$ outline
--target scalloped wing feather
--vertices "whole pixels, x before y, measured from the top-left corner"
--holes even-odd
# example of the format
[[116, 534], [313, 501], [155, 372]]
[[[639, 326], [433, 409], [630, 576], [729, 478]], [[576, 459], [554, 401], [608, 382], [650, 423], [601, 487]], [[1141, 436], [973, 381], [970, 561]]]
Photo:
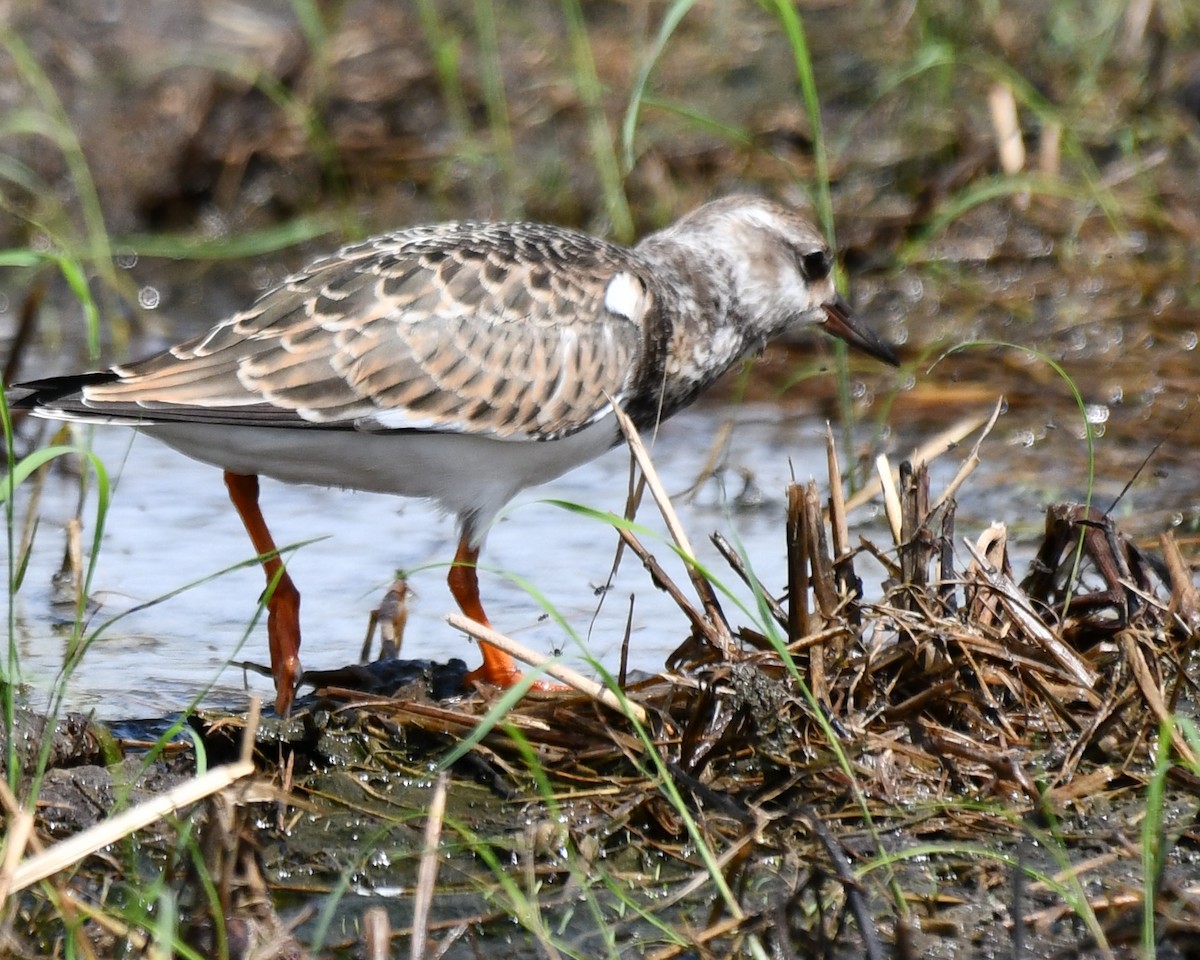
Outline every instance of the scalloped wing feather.
[[643, 323], [656, 306], [644, 264], [628, 250], [580, 234], [534, 226], [465, 223], [405, 231], [347, 248], [309, 267], [205, 335], [142, 362], [115, 368], [121, 379], [84, 388], [84, 403], [93, 410], [140, 408], [148, 417], [194, 419], [198, 408], [243, 422], [297, 423], [375, 431], [422, 429], [510, 438], [546, 439], [569, 435], [608, 413], [611, 398], [621, 399], [635, 374], [643, 348]]

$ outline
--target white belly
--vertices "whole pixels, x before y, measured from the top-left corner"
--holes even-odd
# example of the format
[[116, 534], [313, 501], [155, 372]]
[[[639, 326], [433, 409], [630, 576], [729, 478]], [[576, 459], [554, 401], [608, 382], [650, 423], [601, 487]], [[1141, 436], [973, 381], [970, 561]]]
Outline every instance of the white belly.
[[383, 434], [333, 430], [230, 426], [189, 423], [159, 423], [140, 426], [142, 432], [193, 458], [235, 473], [263, 475], [285, 482], [340, 487], [433, 500], [466, 521], [478, 538], [503, 506], [522, 489], [550, 480], [608, 450], [618, 437], [616, 423], [611, 416], [567, 438], [545, 442], [509, 441], [469, 435], [410, 432]]

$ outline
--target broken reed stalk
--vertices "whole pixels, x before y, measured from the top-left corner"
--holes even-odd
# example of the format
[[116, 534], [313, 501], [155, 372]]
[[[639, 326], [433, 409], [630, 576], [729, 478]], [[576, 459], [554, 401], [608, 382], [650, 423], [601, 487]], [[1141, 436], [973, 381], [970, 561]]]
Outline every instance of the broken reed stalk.
[[734, 652], [732, 637], [712, 586], [695, 563], [696, 554], [634, 424], [615, 401], [613, 411], [632, 454], [640, 469], [673, 540], [684, 559], [688, 575], [705, 609], [706, 618], [711, 624], [720, 650], [727, 656], [732, 656]]
[[[803, 486], [794, 482], [788, 486], [787, 540], [789, 605], [787, 611], [788, 643], [792, 650], [807, 649], [810, 690], [824, 703], [828, 695], [827, 657], [832, 652], [835, 660], [840, 659], [841, 647], [830, 652], [827, 645], [835, 641], [844, 642], [846, 623], [857, 625], [860, 621], [859, 612], [848, 602], [862, 593], [853, 566], [853, 552], [848, 548], [849, 535], [835, 441], [827, 425], [827, 465], [830, 486], [828, 535], [817, 485], [811, 480]], [[808, 602], [811, 588], [813, 603]]]
[[799, 484], [792, 483], [787, 490], [788, 504], [786, 533], [788, 589], [788, 641], [790, 645], [811, 633], [811, 620], [808, 602], [808, 578], [807, 574], [808, 552], [808, 530], [805, 520], [802, 491]]
[[903, 541], [903, 513], [895, 476], [893, 474], [888, 457], [884, 454], [880, 454], [876, 459], [875, 463], [878, 480], [877, 491], [882, 489], [885, 513], [893, 539], [894, 545], [899, 546]]
[[[828, 502], [828, 516], [833, 549], [833, 561], [837, 592], [843, 597], [862, 597], [862, 583], [854, 569], [853, 559], [854, 555], [850, 548], [849, 527], [841, 473], [833, 431], [827, 421], [826, 441], [827, 467], [830, 494]], [[851, 605], [846, 611], [848, 619], [853, 626], [861, 625], [861, 611], [858, 605]]]
[[908, 608], [921, 601], [917, 595], [924, 593], [929, 581], [929, 572], [932, 556], [932, 540], [927, 524], [929, 517], [929, 479], [927, 466], [922, 462], [915, 468], [906, 461], [901, 464], [899, 473], [901, 485], [901, 535], [898, 546], [901, 563], [901, 581], [908, 595]]
[[459, 614], [448, 614], [445, 619], [452, 627], [465, 633], [478, 641], [487, 643], [507, 653], [514, 658], [534, 667], [544, 667], [547, 674], [564, 683], [590, 698], [619, 713], [632, 715], [639, 723], [646, 723], [648, 715], [642, 706], [628, 699], [623, 701], [605, 686], [584, 676], [566, 665], [549, 658], [486, 626]]
[[180, 785], [26, 859], [9, 874], [0, 877], [0, 892], [6, 897], [77, 863], [83, 859], [164, 817], [180, 811], [254, 773], [252, 754], [261, 708], [259, 699], [255, 696], [251, 701], [242, 743], [241, 755], [238, 761], [217, 767]]
[[380, 906], [373, 906], [364, 910], [362, 920], [364, 957], [368, 960], [389, 960], [392, 955], [391, 946], [391, 925], [386, 909]]
[[810, 531], [808, 539], [812, 590], [822, 617], [827, 624], [838, 616], [839, 601], [818, 488], [815, 481], [810, 481], [804, 488], [804, 501], [807, 525]]

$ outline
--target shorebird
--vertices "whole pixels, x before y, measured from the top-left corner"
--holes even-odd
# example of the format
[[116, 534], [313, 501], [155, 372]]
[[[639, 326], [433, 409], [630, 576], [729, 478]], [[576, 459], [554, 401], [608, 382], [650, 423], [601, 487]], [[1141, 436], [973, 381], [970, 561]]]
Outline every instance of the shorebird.
[[[14, 403], [46, 418], [131, 425], [187, 455], [220, 468], [267, 577], [268, 634], [278, 713], [289, 711], [300, 667], [299, 594], [283, 564], [259, 507], [259, 474], [287, 482], [337, 486], [433, 500], [457, 517], [458, 545], [448, 576], [449, 590], [465, 615], [487, 625], [475, 568], [489, 525], [509, 499], [605, 452], [621, 439], [613, 409], [618, 404], [640, 429], [651, 428], [693, 400], [733, 365], [787, 330], [814, 324], [879, 360], [896, 365], [893, 349], [855, 319], [833, 285], [831, 249], [812, 225], [790, 208], [762, 199], [737, 195], [709, 203], [629, 248], [561, 227], [521, 222], [451, 222], [402, 230], [350, 245], [309, 265], [203, 335], [143, 360], [102, 371], [28, 382]], [[482, 643], [483, 664], [468, 679], [509, 687], [522, 676], [508, 654]]]

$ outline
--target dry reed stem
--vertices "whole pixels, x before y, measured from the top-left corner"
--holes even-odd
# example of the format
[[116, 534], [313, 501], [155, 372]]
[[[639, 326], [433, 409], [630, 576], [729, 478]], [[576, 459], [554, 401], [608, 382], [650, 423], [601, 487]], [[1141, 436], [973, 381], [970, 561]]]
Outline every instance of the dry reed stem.
[[715, 629], [719, 647], [727, 655], [732, 652], [732, 639], [728, 631], [711, 583], [702, 574], [695, 561], [696, 554], [663, 485], [635, 426], [619, 405], [613, 403], [613, 410], [618, 423], [668, 529], [669, 533], [685, 560], [685, 567], [706, 612], [706, 616]]
[[808, 600], [808, 566], [809, 550], [807, 541], [809, 530], [804, 520], [803, 493], [799, 484], [792, 483], [787, 487], [787, 508], [786, 531], [788, 592], [788, 641], [792, 644], [812, 633], [811, 615]]
[[381, 906], [371, 906], [364, 911], [362, 920], [364, 953], [367, 960], [388, 960], [391, 956], [391, 926], [387, 911]]
[[828, 622], [838, 614], [839, 601], [820, 502], [820, 497], [815, 481], [811, 481], [804, 487], [804, 520], [810, 532], [808, 539], [812, 590], [824, 619]]
[[979, 437], [954, 477], [932, 505], [934, 511], [953, 497], [982, 461], [979, 455], [980, 448], [995, 426], [1004, 408], [1004, 398], [999, 398], [996, 403], [991, 416], [984, 425]]
[[1033, 609], [1024, 593], [1011, 578], [995, 569], [985, 556], [979, 552], [969, 540], [964, 540], [968, 551], [979, 566], [983, 578], [996, 593], [1007, 613], [1020, 624], [1029, 639], [1037, 643], [1080, 685], [1089, 688], [1094, 687], [1099, 679], [1098, 674], [1086, 662], [1051, 631]]
[[619, 713], [630, 715], [642, 723], [646, 722], [648, 715], [643, 707], [628, 699], [624, 701], [603, 685], [586, 677], [563, 664], [541, 654], [491, 628], [459, 614], [448, 614], [445, 619], [453, 627], [481, 642], [487, 643], [504, 651], [514, 658], [534, 667], [545, 667], [545, 672], [595, 701]]
[[849, 549], [849, 534], [845, 500], [842, 485], [842, 479], [834, 435], [830, 423], [826, 421], [826, 440], [827, 470], [830, 490], [829, 515], [835, 562], [840, 562]]
[[[1004, 83], [997, 83], [990, 89], [987, 99], [989, 111], [995, 136], [998, 156], [1001, 168], [1006, 174], [1015, 175], [1024, 169], [1026, 158], [1024, 143], [1022, 137], [1016, 101], [1011, 87]], [[1024, 202], [1028, 203], [1027, 195]]]
[[22, 808], [5, 783], [0, 782], [0, 793], [6, 813], [7, 828], [5, 854], [3, 863], [0, 867], [0, 903], [6, 902], [10, 893], [14, 891], [13, 883], [20, 861], [31, 841], [36, 839], [34, 832], [35, 818], [32, 813]]
[[[824, 554], [822, 538], [823, 526], [815, 482], [810, 481], [803, 489], [802, 511], [800, 520], [806, 533], [800, 541], [807, 546], [808, 583], [821, 616], [820, 627], [824, 627], [833, 617], [836, 604], [831, 572], [824, 569]], [[810, 689], [818, 703], [827, 703], [830, 693], [826, 668], [826, 643], [812, 645], [808, 652], [808, 672]], [[805, 590], [805, 584], [801, 582], [800, 589]]]
[[426, 955], [429, 919], [435, 894], [440, 857], [440, 843], [448, 789], [449, 776], [446, 771], [441, 771], [435, 781], [426, 816], [423, 845], [413, 903], [412, 932], [410, 942], [410, 960], [422, 960]]
[[771, 615], [782, 627], [787, 628], [787, 612], [779, 602], [775, 599], [752, 571], [748, 569], [743, 558], [732, 544], [718, 531], [710, 535], [710, 540], [724, 559], [743, 582], [748, 587], [763, 601]]
[[1148, 708], [1158, 723], [1171, 731], [1172, 744], [1181, 758], [1194, 767], [1198, 764], [1196, 755], [1174, 721], [1174, 716], [1167, 706], [1160, 676], [1156, 676], [1145, 656], [1133, 630], [1122, 630], [1118, 637], [1121, 649], [1133, 673], [1135, 680]]
[[[937, 434], [931, 439], [920, 445], [907, 459], [913, 463], [931, 463], [938, 458], [953, 449], [974, 431], [988, 422], [990, 415], [977, 414], [965, 418]], [[867, 483], [846, 501], [845, 510], [851, 512], [874, 498], [880, 493], [882, 486], [881, 479]]]
[[696, 609], [649, 550], [641, 543], [633, 532], [625, 528], [618, 528], [618, 534], [622, 542], [631, 549], [641, 562], [648, 573], [654, 586], [668, 594], [688, 620], [693, 629], [705, 636], [719, 650], [722, 646], [721, 634], [703, 613]]
[[1169, 611], [1180, 618], [1186, 629], [1195, 635], [1200, 629], [1200, 593], [1192, 582], [1190, 570], [1181, 554], [1172, 530], [1160, 534], [1159, 542], [1169, 574], [1169, 581], [1171, 588], [1171, 597]]
[[879, 488], [883, 493], [885, 513], [892, 535], [894, 545], [898, 546], [902, 543], [903, 515], [900, 498], [896, 482], [898, 475], [893, 473], [888, 459], [885, 454], [880, 454], [875, 461], [876, 470], [879, 480]]
[[79, 834], [27, 859], [13, 872], [10, 893], [18, 891], [73, 865], [85, 857], [166, 816], [174, 814], [252, 774], [255, 770], [252, 762], [238, 761], [214, 769]]

